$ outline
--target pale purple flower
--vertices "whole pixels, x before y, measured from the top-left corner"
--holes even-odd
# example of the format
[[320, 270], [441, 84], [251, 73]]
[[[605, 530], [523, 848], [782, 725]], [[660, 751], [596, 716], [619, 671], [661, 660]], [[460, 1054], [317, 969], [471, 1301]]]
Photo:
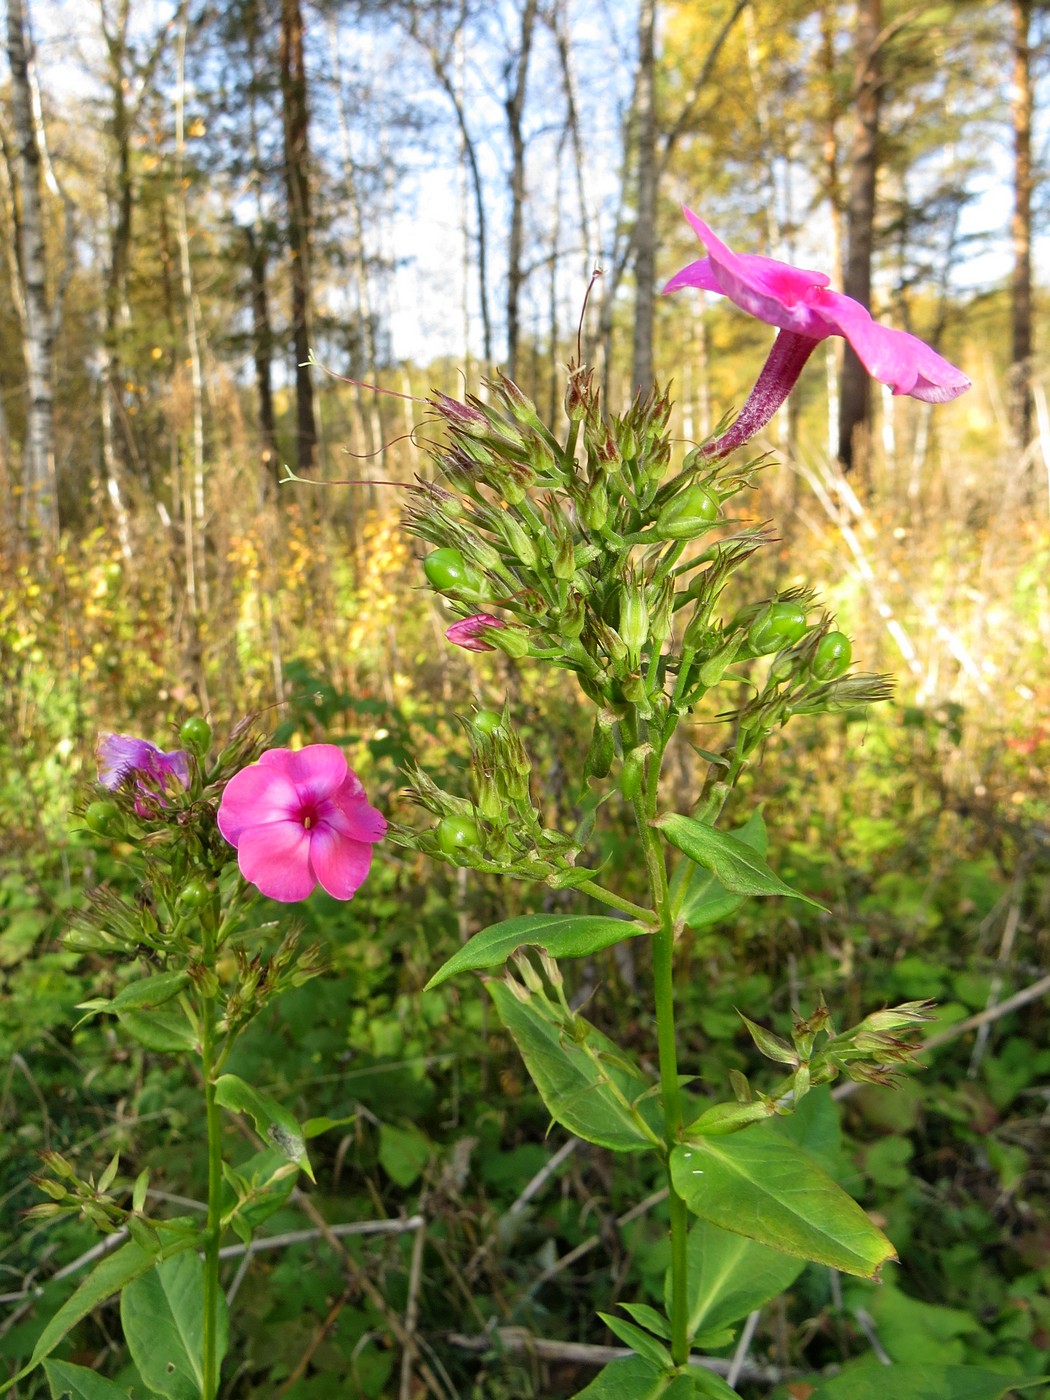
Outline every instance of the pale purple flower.
[[[189, 785], [189, 754], [180, 750], [165, 752], [148, 741], [130, 735], [107, 732], [99, 735], [96, 747], [98, 781], [105, 789], [116, 790], [130, 776], [134, 776], [136, 787], [140, 793], [163, 802], [163, 793], [169, 790], [172, 779], [183, 788]], [[141, 816], [149, 815], [149, 807], [136, 797], [135, 810]]]
[[763, 428], [787, 397], [815, 346], [832, 334], [845, 337], [872, 378], [888, 385], [894, 394], [903, 394], [931, 403], [949, 402], [970, 388], [970, 379], [914, 335], [875, 322], [865, 307], [852, 298], [830, 290], [828, 277], [821, 273], [803, 270], [764, 256], [734, 253], [689, 209], [682, 210], [708, 251], [708, 256], [686, 266], [666, 283], [665, 294], [687, 286], [726, 295], [740, 308], [780, 331], [766, 364], [740, 414], [725, 435], [703, 449], [706, 456], [724, 456]]
[[493, 615], [481, 613], [460, 620], [452, 624], [445, 632], [447, 640], [467, 650], [478, 652], [496, 650], [491, 644], [483, 640], [483, 633], [487, 628], [503, 629], [507, 624]]
[[369, 805], [357, 775], [349, 768], [343, 751], [335, 745], [317, 744], [295, 751], [277, 748], [263, 753], [258, 762], [241, 770], [226, 785], [217, 815], [220, 832], [237, 851], [241, 875], [268, 897], [283, 903], [306, 899], [318, 882], [333, 898], [350, 900], [368, 874], [375, 845], [387, 831], [384, 817]]

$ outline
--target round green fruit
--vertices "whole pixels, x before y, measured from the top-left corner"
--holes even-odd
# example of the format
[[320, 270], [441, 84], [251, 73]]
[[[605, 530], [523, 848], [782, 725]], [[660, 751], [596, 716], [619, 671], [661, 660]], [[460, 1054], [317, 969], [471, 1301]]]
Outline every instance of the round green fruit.
[[187, 748], [199, 755], [206, 754], [210, 748], [212, 740], [212, 732], [211, 727], [206, 720], [199, 716], [192, 716], [183, 722], [179, 731], [179, 740]]
[[815, 651], [811, 665], [812, 674], [818, 681], [829, 682], [842, 676], [849, 667], [852, 660], [852, 648], [849, 638], [843, 633], [836, 631], [830, 631], [820, 640]]
[[483, 582], [477, 572], [467, 564], [459, 550], [452, 547], [445, 547], [432, 551], [423, 561], [424, 572], [431, 585], [441, 593], [478, 592]]
[[718, 518], [720, 507], [719, 498], [706, 488], [693, 483], [664, 506], [657, 517], [656, 532], [661, 539], [690, 540], [704, 532]]
[[476, 823], [469, 816], [449, 816], [442, 819], [437, 828], [437, 839], [439, 847], [445, 854], [451, 856], [464, 849], [475, 848], [479, 845], [479, 833]]
[[748, 640], [754, 655], [766, 655], [796, 643], [807, 631], [806, 611], [798, 604], [791, 602], [776, 602], [754, 620], [748, 632]]

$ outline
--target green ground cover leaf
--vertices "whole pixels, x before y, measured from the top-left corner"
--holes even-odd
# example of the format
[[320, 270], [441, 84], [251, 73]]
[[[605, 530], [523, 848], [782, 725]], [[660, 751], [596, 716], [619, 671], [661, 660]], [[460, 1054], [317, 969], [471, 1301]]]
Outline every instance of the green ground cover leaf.
[[1050, 1382], [1050, 1376], [1034, 1378], [1007, 1376], [977, 1367], [922, 1365], [871, 1365], [861, 1367], [851, 1366], [813, 1392], [811, 1400], [896, 1400], [997, 1400], [1012, 1391], [1021, 1391]]
[[520, 947], [542, 947], [555, 959], [588, 956], [628, 938], [647, 932], [644, 926], [630, 920], [594, 915], [567, 916], [544, 914], [522, 916], [492, 925], [476, 934], [453, 955], [430, 979], [424, 990], [430, 990], [461, 972], [501, 966]]
[[694, 1213], [725, 1230], [747, 1236], [774, 1249], [864, 1277], [875, 1277], [884, 1261], [897, 1257], [891, 1243], [872, 1223], [864, 1211], [808, 1155], [787, 1141], [758, 1128], [723, 1137], [711, 1138], [675, 1148], [671, 1155], [672, 1178], [676, 1189]]
[[[143, 1380], [153, 1391], [169, 1400], [201, 1400], [203, 1378], [204, 1290], [204, 1263], [195, 1252], [187, 1252], [163, 1262], [125, 1288], [121, 1297], [121, 1320], [127, 1344]], [[217, 1338], [217, 1360], [220, 1365], [228, 1344], [228, 1314], [224, 1297], [220, 1292]]]

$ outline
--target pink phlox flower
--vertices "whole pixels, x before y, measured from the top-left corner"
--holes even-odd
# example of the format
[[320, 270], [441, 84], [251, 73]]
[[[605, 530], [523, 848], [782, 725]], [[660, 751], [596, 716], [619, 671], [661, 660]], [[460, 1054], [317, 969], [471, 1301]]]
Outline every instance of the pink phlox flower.
[[478, 652], [496, 650], [493, 646], [484, 640], [482, 635], [486, 629], [493, 628], [502, 629], [508, 624], [493, 615], [481, 613], [460, 620], [452, 624], [445, 632], [447, 640], [467, 650]]
[[[189, 754], [179, 750], [165, 752], [148, 741], [130, 735], [107, 732], [99, 735], [96, 746], [97, 779], [104, 788], [115, 790], [130, 776], [134, 777], [136, 789], [144, 796], [162, 804], [173, 780], [183, 788], [189, 787]], [[136, 797], [135, 809], [139, 816], [149, 816], [150, 805]]]
[[333, 744], [316, 744], [298, 751], [275, 749], [264, 752], [258, 762], [241, 770], [226, 785], [217, 815], [219, 829], [227, 841], [237, 849], [240, 873], [266, 896], [283, 903], [304, 900], [319, 883], [333, 898], [350, 900], [368, 875], [374, 846], [386, 834], [385, 818], [368, 803], [360, 780], [348, 766], [344, 752]]
[[972, 386], [965, 375], [917, 337], [874, 321], [866, 308], [851, 297], [830, 290], [828, 277], [822, 273], [800, 269], [765, 256], [733, 253], [690, 209], [682, 210], [708, 251], [708, 256], [686, 266], [666, 283], [665, 294], [690, 286], [724, 295], [745, 311], [782, 332], [752, 396], [726, 436], [705, 448], [705, 455], [723, 456], [762, 428], [786, 398], [816, 344], [834, 334], [849, 341], [868, 374], [897, 393], [932, 403], [950, 402]]

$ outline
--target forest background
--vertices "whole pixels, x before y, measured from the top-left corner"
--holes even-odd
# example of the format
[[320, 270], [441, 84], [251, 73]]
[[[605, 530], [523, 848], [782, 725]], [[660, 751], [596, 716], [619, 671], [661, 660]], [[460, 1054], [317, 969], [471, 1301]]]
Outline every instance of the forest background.
[[[571, 807], [583, 722], [561, 691], [527, 666], [452, 651], [399, 518], [401, 484], [428, 470], [424, 395], [473, 391], [497, 363], [555, 420], [578, 339], [615, 412], [654, 377], [673, 382], [675, 437], [696, 442], [745, 397], [770, 336], [713, 297], [660, 299], [661, 281], [698, 253], [677, 207], [688, 202], [733, 246], [820, 268], [881, 318], [923, 336], [972, 376], [974, 389], [946, 409], [870, 392], [830, 339], [768, 434], [776, 455], [753, 513], [776, 522], [769, 588], [816, 582], [866, 667], [896, 674], [897, 699], [855, 723], [829, 716], [772, 743], [745, 788], [765, 799], [775, 867], [833, 913], [763, 903], [692, 939], [704, 985], [683, 987], [694, 1061], [713, 1085], [754, 1057], [734, 1005], [781, 1029], [817, 989], [848, 1012], [903, 998], [937, 997], [945, 1041], [896, 1095], [861, 1091], [843, 1103], [848, 1186], [885, 1226], [905, 1263], [881, 1290], [811, 1270], [759, 1320], [741, 1392], [798, 1397], [799, 1376], [853, 1357], [968, 1361], [1038, 1375], [1050, 1350], [1047, 1046], [1050, 446], [1046, 353], [1033, 255], [1046, 231], [1047, 7], [1033, 0], [906, 4], [891, 0], [634, 0], [97, 2], [7, 0], [0, 206], [0, 753], [0, 1359], [13, 1372], [96, 1240], [87, 1224], [24, 1225], [41, 1148], [68, 1151], [86, 1173], [120, 1151], [125, 1173], [151, 1166], [154, 1191], [199, 1201], [204, 1164], [185, 1130], [193, 1089], [156, 1054], [95, 1023], [73, 1030], [76, 1002], [115, 989], [128, 972], [60, 941], [88, 887], [127, 880], [127, 850], [82, 829], [99, 728], [167, 740], [186, 715], [208, 714], [220, 735], [251, 710], [285, 742], [341, 742], [378, 807], [393, 813], [410, 752], [455, 783], [471, 703], [515, 706], [552, 816]], [[290, 995], [247, 1051], [259, 1084], [329, 1131], [314, 1144], [319, 1188], [292, 1196], [269, 1228], [309, 1235], [231, 1263], [228, 1285], [242, 1295], [231, 1396], [555, 1396], [584, 1383], [596, 1357], [567, 1343], [608, 1344], [594, 1301], [659, 1295], [665, 1227], [640, 1171], [554, 1133], [476, 987], [420, 992], [430, 973], [477, 926], [525, 910], [522, 893], [382, 847], [369, 883], [348, 908], [316, 894], [301, 921], [328, 949], [332, 975]], [[602, 989], [599, 1014], [645, 1033], [632, 960], [597, 961], [580, 975]], [[127, 1360], [104, 1310], [78, 1332], [77, 1357], [116, 1375]], [[696, 756], [682, 743], [675, 778], [681, 810], [694, 794]], [[599, 839], [613, 862], [625, 834], [612, 816]], [[337, 486], [281, 484], [284, 466]], [[387, 1232], [331, 1234], [365, 1220]], [[709, 716], [688, 737], [709, 748]]]

